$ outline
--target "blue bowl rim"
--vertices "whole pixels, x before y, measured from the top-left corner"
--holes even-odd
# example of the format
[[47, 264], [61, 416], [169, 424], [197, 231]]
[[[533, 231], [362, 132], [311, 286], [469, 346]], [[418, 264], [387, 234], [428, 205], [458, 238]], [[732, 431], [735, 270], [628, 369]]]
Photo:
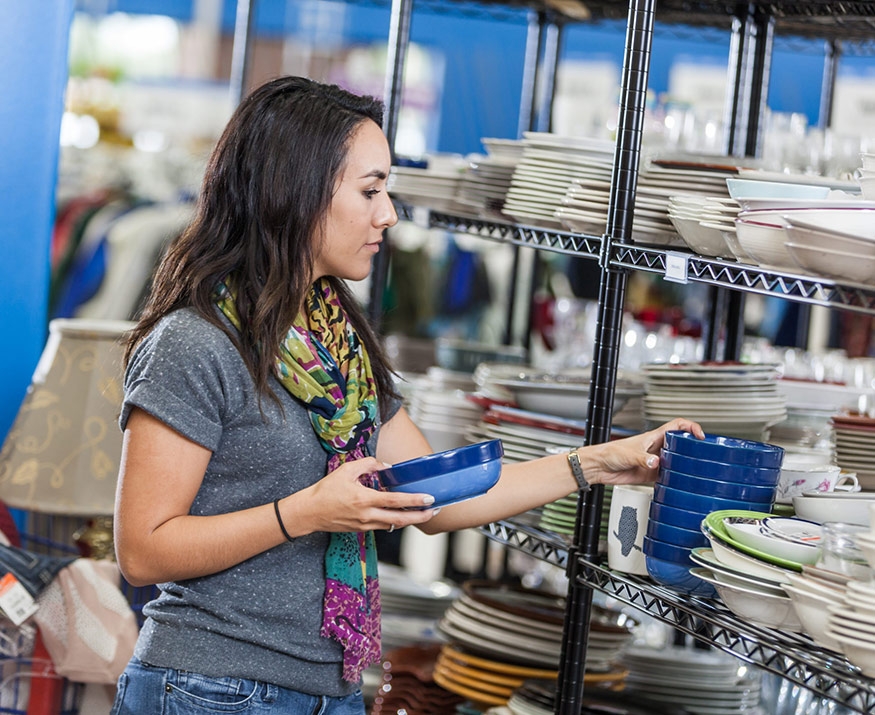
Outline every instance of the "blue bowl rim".
[[[499, 438], [485, 441], [454, 448], [393, 464], [379, 472], [392, 474], [396, 482], [409, 482], [437, 476], [462, 469], [487, 463], [499, 459], [503, 456], [503, 444]], [[409, 470], [413, 470], [411, 474], [406, 474]]]
[[[678, 507], [672, 504], [667, 504], [655, 498], [661, 496], [665, 490], [671, 491], [669, 492], [682, 494], [697, 499], [709, 500], [712, 504], [714, 500], [723, 503], [728, 502], [741, 505], [736, 508], [742, 509], [748, 508], [752, 505], [762, 505], [766, 502], [753, 502], [748, 499], [741, 499], [715, 496], [698, 492], [691, 492], [665, 484], [657, 483], [654, 488], [654, 502], [677, 509], [684, 507]], [[709, 510], [715, 510], [713, 506], [709, 506]], [[692, 509], [684, 509], [687, 511], [696, 511]], [[735, 508], [735, 507], [726, 506], [725, 508]]]
[[686, 430], [670, 430], [665, 433], [664, 444], [667, 448], [669, 442], [681, 440], [680, 444], [693, 442], [705, 444], [705, 449], [714, 448], [731, 455], [733, 464], [741, 464], [753, 466], [780, 466], [785, 450], [780, 446], [741, 438], [705, 433], [704, 439], [700, 439]]
[[661, 452], [671, 455], [670, 459], [681, 458], [682, 461], [689, 460], [731, 468], [735, 470], [744, 470], [748, 472], [775, 474], [779, 474], [782, 470], [782, 466], [763, 466], [751, 464], [736, 463], [717, 460], [678, 452], [667, 447], [663, 447]]
[[[746, 490], [751, 489], [775, 492], [777, 487], [774, 485], [753, 484], [744, 482], [720, 480], [705, 476], [688, 474], [677, 470], [660, 467], [658, 478], [658, 483], [662, 483], [661, 481], [663, 473], [669, 472], [684, 477], [707, 482], [714, 485], [727, 485]], [[671, 486], [666, 484], [664, 486]]]

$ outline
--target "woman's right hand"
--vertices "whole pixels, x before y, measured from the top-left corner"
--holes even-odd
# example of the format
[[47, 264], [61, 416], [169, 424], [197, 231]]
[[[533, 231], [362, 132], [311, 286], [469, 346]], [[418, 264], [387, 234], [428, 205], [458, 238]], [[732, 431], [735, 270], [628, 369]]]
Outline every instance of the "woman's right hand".
[[434, 497], [425, 493], [413, 494], [397, 492], [380, 491], [365, 485], [362, 478], [389, 466], [372, 457], [365, 458], [346, 462], [311, 486], [279, 502], [284, 522], [292, 535], [297, 531], [353, 532], [380, 529], [391, 530], [414, 524], [424, 523], [433, 517], [440, 509], [422, 509], [434, 502]]

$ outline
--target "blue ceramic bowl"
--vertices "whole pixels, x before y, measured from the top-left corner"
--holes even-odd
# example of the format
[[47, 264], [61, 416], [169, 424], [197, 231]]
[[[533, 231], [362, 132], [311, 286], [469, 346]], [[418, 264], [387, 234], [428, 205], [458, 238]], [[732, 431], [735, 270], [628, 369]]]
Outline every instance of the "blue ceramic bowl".
[[696, 494], [716, 496], [722, 498], [739, 500], [752, 502], [763, 505], [770, 505], [774, 502], [776, 491], [776, 486], [762, 486], [716, 480], [682, 473], [660, 467], [658, 478], [658, 482], [667, 486]]
[[496, 439], [451, 449], [395, 464], [378, 472], [379, 483], [386, 489], [430, 478], [444, 476], [452, 480], [452, 474], [461, 470], [500, 461], [503, 454], [502, 440]]
[[707, 546], [709, 543], [708, 539], [698, 526], [694, 530], [662, 523], [649, 518], [646, 536], [653, 540], [690, 549], [702, 546]]
[[657, 483], [654, 488], [653, 502], [663, 505], [692, 512], [698, 512], [701, 520], [708, 512], [726, 509], [761, 510], [767, 504], [741, 499], [734, 499], [722, 498], [709, 495], [689, 492]]
[[704, 516], [711, 509], [703, 510], [691, 510], [670, 506], [655, 501], [651, 501], [649, 512], [649, 521], [656, 521], [661, 523], [695, 531], [699, 530], [701, 522]]
[[686, 547], [668, 543], [654, 538], [646, 534], [643, 540], [643, 551], [645, 556], [649, 556], [665, 561], [685, 566], [688, 568], [698, 566], [690, 559], [690, 553], [693, 547]]
[[774, 487], [779, 481], [781, 473], [781, 467], [771, 467], [767, 468], [727, 463], [687, 456], [667, 449], [661, 449], [660, 464], [667, 469], [691, 475], [724, 481]]
[[394, 492], [431, 494], [436, 502], [423, 508], [436, 508], [482, 495], [498, 481], [502, 466], [503, 447], [500, 439], [449, 450], [396, 464], [377, 473], [377, 481], [381, 489]]
[[663, 560], [650, 556], [645, 555], [645, 566], [650, 577], [657, 583], [676, 591], [705, 598], [717, 598], [717, 593], [713, 585], [697, 577], [690, 573], [690, 567]]
[[780, 468], [783, 459], [784, 451], [781, 447], [755, 441], [710, 434], [706, 434], [704, 439], [699, 439], [690, 433], [680, 430], [666, 431], [664, 447], [676, 453], [697, 458], [755, 467]]

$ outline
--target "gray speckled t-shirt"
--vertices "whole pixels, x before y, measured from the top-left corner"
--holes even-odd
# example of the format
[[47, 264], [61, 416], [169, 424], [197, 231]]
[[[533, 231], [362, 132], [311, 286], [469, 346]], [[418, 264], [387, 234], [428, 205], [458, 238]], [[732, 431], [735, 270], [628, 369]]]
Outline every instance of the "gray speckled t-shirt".
[[[211, 450], [212, 456], [190, 513], [207, 516], [266, 504], [313, 484], [324, 476], [328, 457], [317, 440], [305, 407], [276, 382], [276, 391], [285, 415], [270, 397], [262, 399], [263, 420], [253, 382], [236, 348], [222, 331], [187, 309], [166, 316], [138, 347], [127, 369], [120, 424], [123, 430], [133, 406], [144, 409], [187, 438]], [[324, 582], [324, 555], [329, 535], [321, 532], [306, 535], [262, 553], [234, 567], [210, 576], [160, 585], [160, 596], [143, 608], [146, 619], [134, 654], [145, 663], [200, 673], [212, 677], [227, 676], [254, 679], [313, 694], [339, 696], [353, 692], [359, 685], [342, 680], [342, 652], [338, 642], [320, 636]], [[374, 453], [376, 433], [369, 444]]]

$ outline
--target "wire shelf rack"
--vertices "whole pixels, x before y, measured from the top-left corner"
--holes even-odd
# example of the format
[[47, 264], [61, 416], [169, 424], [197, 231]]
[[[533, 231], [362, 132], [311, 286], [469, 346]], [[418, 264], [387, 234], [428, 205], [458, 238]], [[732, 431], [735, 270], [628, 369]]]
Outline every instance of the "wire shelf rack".
[[[668, 256], [684, 263], [684, 281], [720, 286], [757, 294], [850, 311], [870, 314], [875, 313], [875, 287], [841, 282], [815, 276], [790, 273], [722, 260], [709, 258], [678, 250], [611, 242], [609, 260], [611, 267], [669, 275]], [[523, 225], [472, 218], [431, 211], [427, 220], [427, 226], [504, 242], [588, 258], [599, 259], [603, 248], [604, 239], [600, 237]], [[414, 209], [398, 203], [399, 217], [414, 221]]]
[[[714, 647], [839, 703], [853, 711], [866, 714], [875, 711], [875, 680], [862, 675], [859, 669], [840, 655], [819, 647], [805, 636], [761, 627], [741, 620], [719, 602], [674, 592], [645, 579], [612, 571], [599, 564], [577, 556], [576, 579], [580, 584], [600, 591]], [[509, 520], [486, 525], [483, 530], [489, 538], [558, 566], [569, 567], [570, 545], [559, 535]]]

